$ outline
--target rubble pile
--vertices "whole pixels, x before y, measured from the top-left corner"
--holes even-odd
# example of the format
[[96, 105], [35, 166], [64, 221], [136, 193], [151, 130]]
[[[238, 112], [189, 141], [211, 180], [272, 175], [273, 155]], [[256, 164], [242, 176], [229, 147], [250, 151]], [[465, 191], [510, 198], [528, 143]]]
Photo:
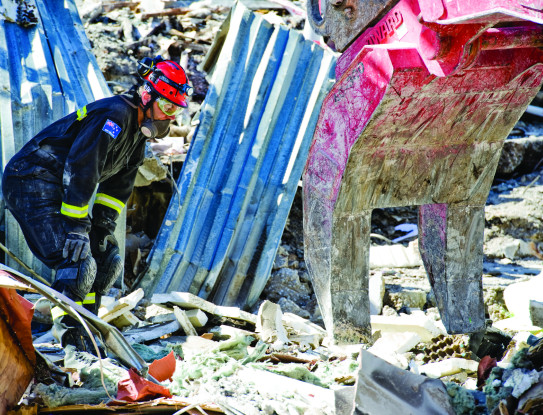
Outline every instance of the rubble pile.
[[[268, 300], [262, 301], [256, 315], [233, 307], [218, 306], [186, 292], [154, 294], [150, 300], [144, 299], [140, 289], [122, 297], [104, 297], [99, 313], [101, 319], [120, 329], [133, 348], [149, 366], [150, 379], [120, 363], [101, 343], [99, 351], [81, 352], [70, 346], [62, 348], [45, 328], [51, 325], [50, 302], [38, 294], [24, 294], [27, 299], [33, 301], [38, 318], [32, 321], [34, 346], [38, 355], [37, 370], [19, 405], [11, 413], [22, 413], [29, 408], [42, 408], [48, 411], [62, 411], [77, 408], [109, 408], [113, 410], [159, 406], [163, 408], [199, 408], [200, 413], [287, 414], [295, 413], [330, 414], [350, 414], [355, 407], [370, 410], [389, 394], [397, 409], [410, 410], [414, 404], [441, 408], [439, 413], [474, 414], [490, 414], [515, 413], [536, 414], [543, 409], [543, 329], [532, 325], [529, 331], [511, 329], [499, 330], [491, 326], [478, 335], [447, 335], [440, 320], [421, 310], [411, 310], [410, 314], [372, 315], [373, 344], [332, 345], [324, 329], [307, 319], [281, 310], [280, 306]], [[404, 394], [410, 384], [421, 388], [421, 395], [415, 400]], [[373, 397], [369, 390], [381, 390], [379, 397]], [[110, 293], [120, 295], [114, 288]]]

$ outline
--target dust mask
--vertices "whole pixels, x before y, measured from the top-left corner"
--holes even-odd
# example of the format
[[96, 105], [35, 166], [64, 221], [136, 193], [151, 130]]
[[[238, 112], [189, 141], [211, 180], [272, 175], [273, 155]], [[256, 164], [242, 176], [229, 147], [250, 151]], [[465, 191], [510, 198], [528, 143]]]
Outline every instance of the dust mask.
[[166, 136], [169, 132], [170, 120], [154, 120], [153, 106], [151, 106], [151, 118], [145, 118], [140, 127], [140, 130], [145, 137], [150, 138], [162, 138]]

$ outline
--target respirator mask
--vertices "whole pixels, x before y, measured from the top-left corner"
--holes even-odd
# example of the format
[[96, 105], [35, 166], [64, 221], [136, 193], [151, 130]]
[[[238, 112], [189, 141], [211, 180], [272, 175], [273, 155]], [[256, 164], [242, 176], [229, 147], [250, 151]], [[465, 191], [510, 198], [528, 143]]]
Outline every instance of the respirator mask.
[[151, 116], [150, 118], [146, 116], [148, 111], [145, 111], [145, 119], [141, 122], [140, 130], [145, 137], [149, 139], [156, 138], [162, 138], [168, 135], [170, 128], [170, 119], [162, 120], [157, 120], [153, 119], [154, 115], [153, 106], [150, 107]]

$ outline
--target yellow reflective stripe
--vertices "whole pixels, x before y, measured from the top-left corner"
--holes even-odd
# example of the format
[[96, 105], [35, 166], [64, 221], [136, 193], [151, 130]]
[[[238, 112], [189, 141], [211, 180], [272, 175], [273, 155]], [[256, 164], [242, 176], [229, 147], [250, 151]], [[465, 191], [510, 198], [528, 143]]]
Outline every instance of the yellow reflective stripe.
[[95, 300], [96, 294], [94, 293], [89, 293], [85, 298], [83, 301], [83, 304], [95, 304], [96, 300], [96, 298]]
[[53, 321], [63, 316], [63, 315], [67, 315], [67, 314], [64, 310], [57, 306], [56, 306], [51, 309], [51, 313]]
[[87, 116], [87, 110], [86, 106], [85, 106], [80, 109], [77, 110], [77, 120], [80, 121]]
[[61, 214], [63, 214], [70, 217], [79, 218], [83, 218], [87, 216], [88, 212], [88, 205], [81, 207], [70, 205], [63, 202], [61, 206]]
[[95, 204], [101, 204], [111, 208], [118, 212], [120, 214], [125, 205], [124, 203], [117, 199], [113, 197], [106, 194], [101, 193], [97, 193], [95, 201]]
[[[62, 307], [56, 306], [51, 309], [52, 321], [53, 319], [53, 321], [63, 316], [69, 314], [61, 308]], [[75, 302], [76, 304], [81, 305], [82, 305], [82, 302]]]

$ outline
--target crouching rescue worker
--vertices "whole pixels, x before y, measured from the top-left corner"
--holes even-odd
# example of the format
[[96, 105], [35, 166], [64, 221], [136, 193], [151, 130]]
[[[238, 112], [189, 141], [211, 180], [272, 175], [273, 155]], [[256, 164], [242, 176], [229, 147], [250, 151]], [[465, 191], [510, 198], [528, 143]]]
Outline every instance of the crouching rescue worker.
[[[124, 262], [119, 253], [118, 243], [113, 235], [117, 219], [132, 191], [138, 167], [143, 162], [146, 139], [166, 136], [170, 123], [187, 103], [187, 97], [193, 93], [183, 68], [174, 61], [146, 58], [137, 65], [141, 83], [125, 95], [118, 95], [93, 102], [55, 122], [33, 137], [7, 164], [2, 180], [2, 189], [7, 207], [19, 224], [29, 247], [36, 257], [56, 272], [52, 287], [96, 314], [99, 306], [101, 296], [107, 293], [121, 274]], [[52, 311], [55, 335], [62, 345], [71, 344], [82, 350], [93, 351], [91, 342], [82, 326], [56, 306]], [[89, 216], [89, 204], [97, 186], [97, 192], [92, 211]]]

